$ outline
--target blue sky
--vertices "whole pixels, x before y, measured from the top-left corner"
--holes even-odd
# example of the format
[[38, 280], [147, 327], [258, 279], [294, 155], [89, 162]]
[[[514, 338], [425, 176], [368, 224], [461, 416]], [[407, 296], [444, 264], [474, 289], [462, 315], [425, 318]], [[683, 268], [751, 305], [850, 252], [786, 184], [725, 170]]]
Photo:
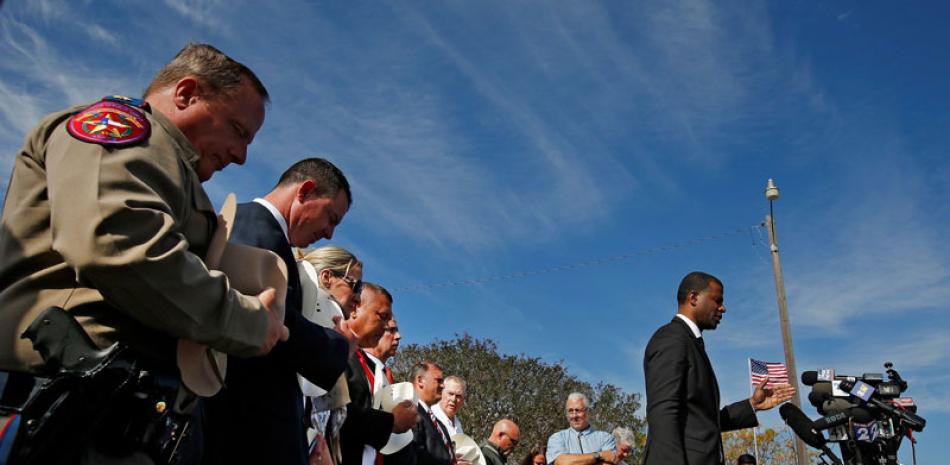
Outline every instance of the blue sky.
[[[366, 278], [395, 290], [395, 310], [407, 342], [424, 342], [462, 332], [495, 339], [503, 351], [560, 360], [574, 373], [591, 382], [603, 380], [643, 393], [642, 351], [652, 332], [675, 314], [675, 286], [684, 274], [697, 268], [718, 275], [726, 284], [727, 313], [719, 329], [705, 336], [726, 400], [747, 396], [746, 358], [783, 359], [769, 252], [756, 228], [768, 211], [763, 191], [767, 177], [775, 178], [783, 193], [775, 208], [799, 370], [833, 367], [842, 373], [880, 372], [886, 359], [902, 372], [929, 425], [919, 437], [921, 462], [937, 462], [947, 450], [938, 438], [950, 436], [950, 353], [950, 247], [946, 240], [950, 214], [945, 187], [950, 179], [950, 84], [950, 11], [939, 3], [671, 1], [641, 2], [503, 1], [377, 2], [283, 1], [46, 1], [6, 2], [0, 12], [0, 184], [5, 191], [12, 160], [28, 129], [45, 113], [110, 94], [138, 95], [156, 70], [189, 40], [210, 42], [254, 68], [274, 98], [246, 165], [220, 173], [205, 187], [218, 204], [232, 190], [244, 201], [268, 191], [282, 170], [299, 157], [322, 155], [340, 165], [354, 185], [355, 204], [332, 243], [354, 250], [366, 263]], [[643, 251], [627, 260], [472, 285], [420, 288], [416, 286], [539, 270]], [[664, 246], [744, 228], [741, 233], [668, 250]], [[767, 425], [779, 422], [777, 412], [760, 416]]]

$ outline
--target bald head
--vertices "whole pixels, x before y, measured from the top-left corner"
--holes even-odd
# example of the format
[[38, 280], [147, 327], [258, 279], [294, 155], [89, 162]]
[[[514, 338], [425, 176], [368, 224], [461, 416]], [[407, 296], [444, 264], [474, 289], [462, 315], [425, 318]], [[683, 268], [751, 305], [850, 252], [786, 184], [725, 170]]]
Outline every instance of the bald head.
[[498, 448], [501, 453], [505, 456], [509, 455], [515, 448], [520, 439], [520, 429], [516, 423], [508, 419], [502, 419], [495, 423], [488, 441]]

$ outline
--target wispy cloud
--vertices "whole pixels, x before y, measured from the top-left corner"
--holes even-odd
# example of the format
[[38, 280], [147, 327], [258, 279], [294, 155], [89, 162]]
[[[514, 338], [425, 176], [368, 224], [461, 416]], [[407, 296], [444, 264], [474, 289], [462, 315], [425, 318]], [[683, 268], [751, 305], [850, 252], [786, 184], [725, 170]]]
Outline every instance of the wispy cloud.
[[856, 320], [890, 314], [895, 316], [923, 310], [943, 308], [950, 297], [950, 251], [941, 231], [933, 220], [934, 210], [929, 207], [933, 194], [923, 182], [925, 177], [903, 152], [900, 146], [892, 142], [881, 147], [878, 154], [869, 153], [865, 163], [847, 168], [853, 171], [840, 186], [874, 186], [873, 189], [838, 190], [819, 216], [810, 219], [799, 213], [791, 221], [807, 221], [811, 231], [821, 230], [823, 234], [811, 234], [802, 244], [807, 258], [795, 262], [793, 274], [788, 280], [790, 302], [801, 316], [799, 324], [835, 331]]
[[229, 28], [226, 27], [223, 18], [226, 17], [226, 10], [235, 6], [232, 2], [228, 2], [221, 0], [164, 0], [164, 4], [172, 9], [177, 13], [201, 26], [212, 29], [218, 34], [227, 35], [231, 33]]

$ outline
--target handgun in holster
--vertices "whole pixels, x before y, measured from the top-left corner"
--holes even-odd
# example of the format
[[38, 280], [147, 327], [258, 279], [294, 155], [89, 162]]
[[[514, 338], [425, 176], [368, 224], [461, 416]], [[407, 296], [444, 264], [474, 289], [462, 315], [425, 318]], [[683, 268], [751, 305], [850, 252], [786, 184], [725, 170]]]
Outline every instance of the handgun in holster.
[[100, 350], [70, 313], [58, 307], [50, 307], [41, 313], [21, 336], [30, 340], [45, 362], [45, 372], [38, 375], [45, 377], [19, 410], [19, 424], [9, 457], [8, 464], [75, 464], [86, 448], [90, 447], [107, 456], [122, 457], [137, 451], [145, 452], [157, 463], [177, 463], [179, 447], [187, 435], [194, 398], [183, 390], [176, 372], [161, 368], [122, 344], [117, 343]]

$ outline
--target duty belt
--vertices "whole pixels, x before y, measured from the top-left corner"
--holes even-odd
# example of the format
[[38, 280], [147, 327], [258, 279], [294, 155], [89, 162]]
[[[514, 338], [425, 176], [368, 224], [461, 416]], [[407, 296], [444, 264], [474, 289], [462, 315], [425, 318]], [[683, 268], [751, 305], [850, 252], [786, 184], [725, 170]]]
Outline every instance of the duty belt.
[[102, 455], [120, 457], [139, 451], [146, 453], [157, 463], [177, 463], [179, 456], [179, 447], [189, 432], [191, 414], [198, 398], [184, 389], [174, 368], [168, 369], [119, 343], [102, 350], [98, 349], [76, 320], [66, 310], [52, 306], [43, 312], [24, 333], [22, 337], [29, 338], [46, 363], [49, 378], [35, 378], [37, 384], [22, 407], [7, 405], [8, 412], [19, 416], [19, 424], [9, 457], [8, 464], [60, 464], [75, 463], [85, 448], [93, 447]]

